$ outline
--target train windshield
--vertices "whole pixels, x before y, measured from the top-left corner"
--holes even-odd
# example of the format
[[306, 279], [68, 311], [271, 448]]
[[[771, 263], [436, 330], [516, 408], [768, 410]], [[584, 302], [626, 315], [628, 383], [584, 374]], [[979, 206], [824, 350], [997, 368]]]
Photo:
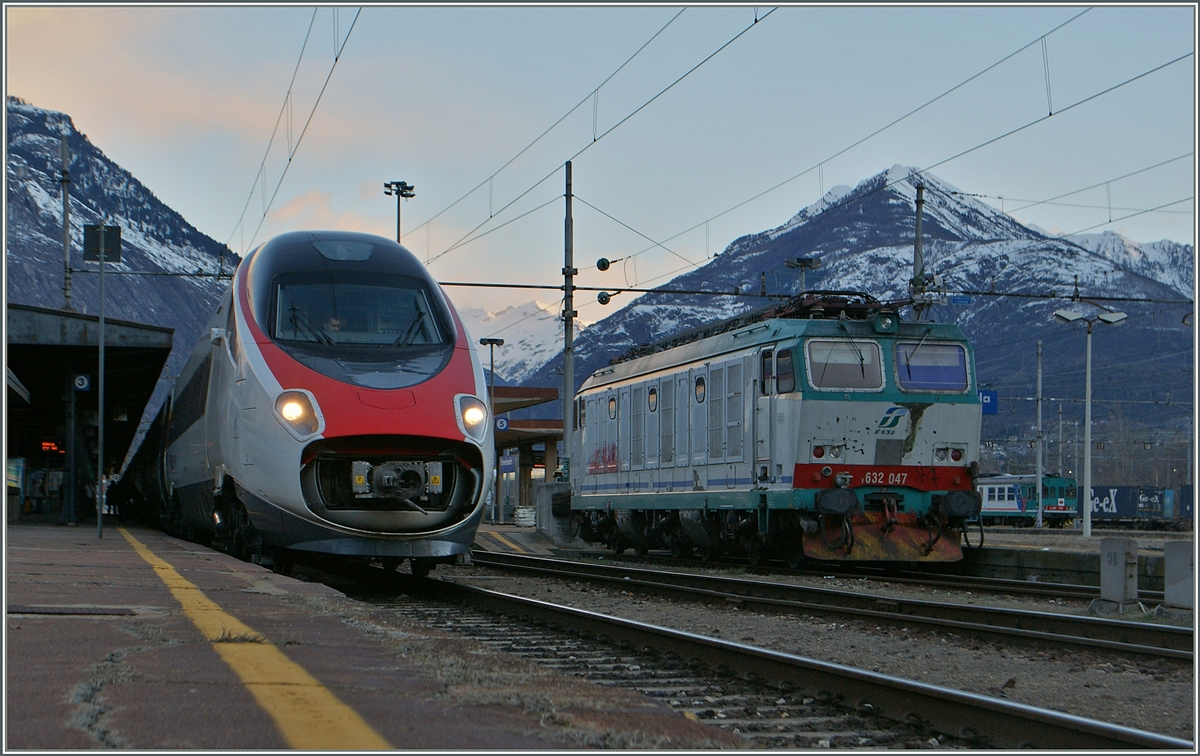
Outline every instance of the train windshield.
[[962, 392], [968, 388], [968, 377], [965, 348], [957, 344], [936, 344], [916, 342], [900, 342], [895, 345], [896, 367], [900, 388], [909, 391], [949, 391]]
[[879, 347], [875, 342], [846, 339], [839, 341], [814, 339], [807, 343], [810, 381], [816, 389], [837, 390], [851, 389], [870, 390], [883, 388], [883, 378]]
[[321, 344], [329, 346], [356, 345], [380, 347], [410, 347], [448, 344], [448, 334], [431, 304], [426, 285], [420, 280], [403, 276], [372, 275], [369, 281], [360, 276], [349, 278], [323, 272], [282, 277], [277, 286], [272, 337], [282, 341]]

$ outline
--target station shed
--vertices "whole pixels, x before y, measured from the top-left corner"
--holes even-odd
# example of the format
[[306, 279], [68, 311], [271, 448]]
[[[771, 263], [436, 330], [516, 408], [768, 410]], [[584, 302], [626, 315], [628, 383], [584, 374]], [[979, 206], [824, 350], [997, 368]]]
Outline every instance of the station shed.
[[[496, 386], [493, 401], [497, 423], [494, 431], [497, 460], [506, 451], [515, 450], [517, 462], [516, 477], [518, 495], [514, 505], [523, 508], [534, 507], [532, 476], [535, 466], [544, 466], [548, 480], [552, 478], [553, 472], [558, 466], [557, 444], [564, 439], [562, 419], [510, 419], [502, 416], [512, 411], [560, 400], [560, 389], [548, 387], [524, 387]], [[544, 444], [543, 457], [539, 465], [535, 447]], [[497, 502], [503, 503], [497, 492]]]
[[[98, 415], [99, 316], [64, 310], [9, 303], [6, 307], [6, 455], [9, 468], [21, 470], [17, 481], [9, 480], [9, 522], [23, 518], [45, 521], [77, 522], [81, 514], [95, 510], [88, 494], [96, 479]], [[105, 466], [109, 472], [118, 472], [135, 437], [139, 423], [160, 379], [173, 343], [173, 329], [105, 317]]]

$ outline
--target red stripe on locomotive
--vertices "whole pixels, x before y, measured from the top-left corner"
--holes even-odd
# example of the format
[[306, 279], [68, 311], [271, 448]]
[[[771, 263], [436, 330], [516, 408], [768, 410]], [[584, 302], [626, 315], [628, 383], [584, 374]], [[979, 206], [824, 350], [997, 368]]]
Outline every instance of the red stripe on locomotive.
[[853, 476], [849, 488], [867, 486], [902, 487], [925, 491], [973, 490], [969, 467], [962, 466], [931, 466], [816, 464], [796, 464], [794, 470], [793, 487], [798, 489], [833, 488], [837, 486], [836, 479], [840, 473], [847, 473]]

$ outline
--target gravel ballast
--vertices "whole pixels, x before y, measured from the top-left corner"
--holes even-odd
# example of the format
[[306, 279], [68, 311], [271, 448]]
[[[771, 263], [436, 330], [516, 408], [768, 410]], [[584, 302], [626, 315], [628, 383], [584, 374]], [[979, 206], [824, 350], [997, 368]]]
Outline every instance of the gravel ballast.
[[[744, 611], [734, 605], [716, 606], [673, 600], [585, 583], [532, 577], [475, 567], [446, 570], [439, 577], [478, 586], [700, 634], [985, 695], [1190, 740], [1194, 739], [1195, 690], [1193, 665], [1181, 661], [1123, 658], [1114, 652], [1073, 651], [987, 641], [915, 627], [877, 625], [872, 622], [822, 617], [806, 613], [770, 615]], [[1005, 606], [1073, 614], [1086, 612], [1087, 602], [1058, 599], [984, 595], [881, 583], [852, 578], [786, 576], [784, 580], [864, 593], [996, 606]]]

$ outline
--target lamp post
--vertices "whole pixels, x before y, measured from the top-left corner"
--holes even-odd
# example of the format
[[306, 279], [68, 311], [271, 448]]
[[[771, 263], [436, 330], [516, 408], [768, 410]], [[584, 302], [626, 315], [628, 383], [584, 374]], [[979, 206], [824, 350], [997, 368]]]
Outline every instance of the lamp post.
[[794, 258], [786, 258], [784, 261], [785, 266], [790, 269], [799, 269], [801, 272], [801, 293], [807, 290], [806, 283], [806, 270], [811, 269], [819, 269], [821, 266], [821, 258], [817, 257], [798, 257]]
[[384, 194], [388, 196], [396, 195], [397, 201], [397, 242], [401, 243], [402, 238], [401, 225], [401, 199], [415, 197], [415, 187], [403, 181], [384, 182]]
[[1112, 325], [1119, 324], [1129, 316], [1123, 312], [1105, 312], [1090, 318], [1076, 311], [1063, 309], [1054, 312], [1054, 318], [1063, 323], [1071, 323], [1082, 320], [1087, 323], [1086, 347], [1084, 445], [1083, 478], [1082, 486], [1078, 489], [1085, 500], [1083, 526], [1083, 534], [1085, 538], [1091, 536], [1091, 516], [1092, 512], [1091, 489], [1091, 378], [1092, 330], [1096, 321]]
[[[493, 423], [495, 418], [494, 401], [494, 350], [496, 346], [503, 346], [505, 342], [500, 338], [481, 338], [478, 342], [482, 345], [489, 346], [490, 356], [489, 381], [489, 412]], [[499, 502], [499, 474], [497, 474], [494, 481], [493, 502], [493, 523], [495, 519], [494, 514], [498, 507], [501, 515], [501, 524], [503, 524], [503, 510]], [[500, 464], [497, 459], [496, 465]]]

